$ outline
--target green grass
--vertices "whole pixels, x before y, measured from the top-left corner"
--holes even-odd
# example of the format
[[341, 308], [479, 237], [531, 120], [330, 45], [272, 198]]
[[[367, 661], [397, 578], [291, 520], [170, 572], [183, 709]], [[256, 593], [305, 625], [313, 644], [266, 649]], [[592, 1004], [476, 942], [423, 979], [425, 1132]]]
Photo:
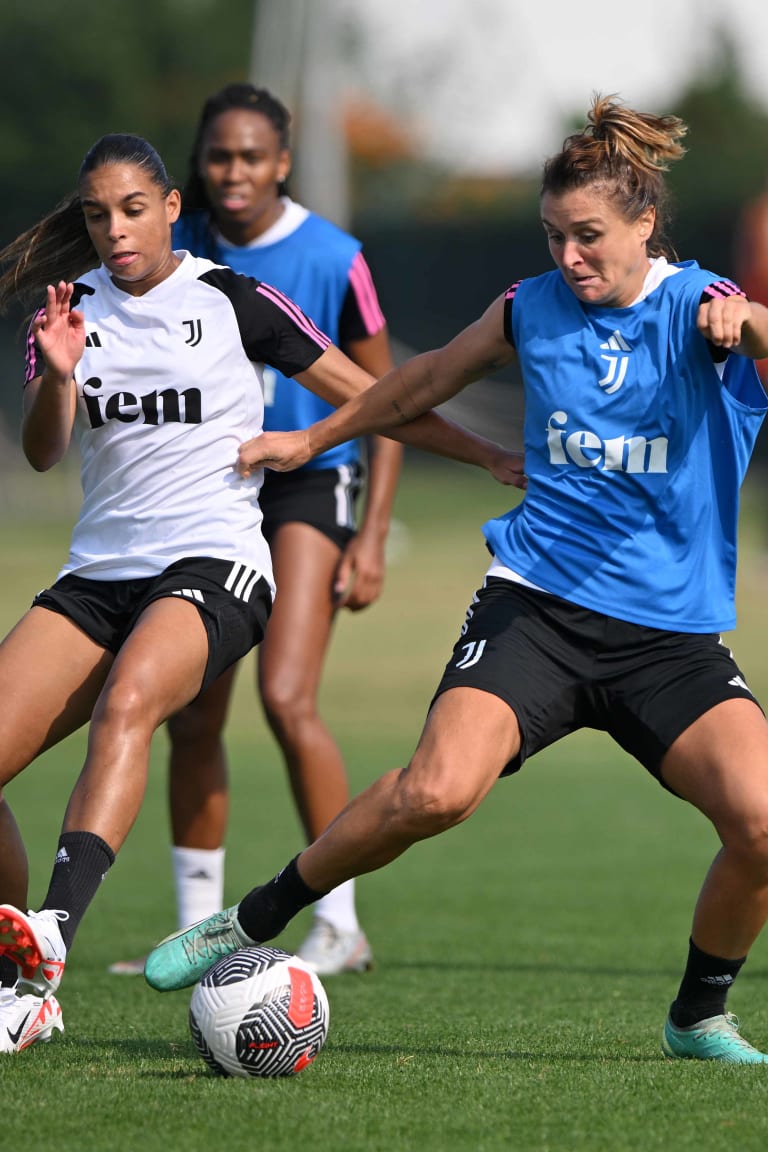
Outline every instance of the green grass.
[[[147, 800], [136, 827], [81, 927], [60, 993], [67, 1031], [49, 1044], [0, 1061], [3, 1148], [28, 1147], [42, 1152], [233, 1149], [456, 1152], [508, 1150], [595, 1152], [764, 1148], [768, 1133], [765, 1071], [667, 1063], [660, 1057], [659, 1032], [682, 970], [694, 895], [715, 847], [713, 832], [698, 814], [670, 797], [605, 736], [582, 732], [538, 757], [516, 778], [501, 782], [471, 821], [358, 882], [359, 908], [378, 963], [369, 976], [327, 978], [332, 1030], [320, 1059], [297, 1079], [278, 1082], [221, 1081], [209, 1075], [194, 1050], [187, 1029], [188, 992], [158, 995], [140, 981], [107, 976], [109, 961], [136, 954], [175, 925], [165, 809], [164, 734], [157, 737]], [[408, 757], [485, 557], [478, 526], [484, 517], [503, 508], [508, 495], [469, 469], [408, 468], [397, 508], [407, 542], [391, 568], [384, 600], [367, 614], [341, 618], [324, 688], [325, 710], [345, 750], [354, 790]], [[264, 730], [247, 671], [240, 675], [229, 736], [234, 805], [228, 846], [227, 899], [275, 872], [302, 844], [277, 755]], [[33, 903], [44, 893], [64, 803], [82, 761], [84, 736], [80, 733], [40, 760], [7, 790], [31, 850]], [[66, 527], [47, 521], [44, 506], [23, 521], [12, 512], [0, 534], [0, 626], [11, 626], [38, 587], [52, 580], [66, 545]], [[732, 642], [754, 689], [768, 699], [760, 520], [747, 502], [741, 594], [742, 623]], [[745, 1018], [747, 1036], [768, 1044], [768, 949], [761, 939], [732, 996], [732, 1008]], [[306, 912], [285, 932], [280, 944], [295, 948], [309, 922]]]

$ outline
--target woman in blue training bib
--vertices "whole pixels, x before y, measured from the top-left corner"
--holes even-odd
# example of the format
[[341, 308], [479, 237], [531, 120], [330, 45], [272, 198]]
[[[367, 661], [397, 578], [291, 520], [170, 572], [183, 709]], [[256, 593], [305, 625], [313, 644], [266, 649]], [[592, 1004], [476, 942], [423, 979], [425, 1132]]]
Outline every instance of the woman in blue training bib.
[[265, 885], [201, 928], [166, 940], [147, 960], [147, 980], [160, 989], [190, 984], [201, 974], [189, 958], [202, 930], [211, 955], [276, 935], [297, 911], [345, 879], [382, 867], [414, 843], [459, 823], [475, 810], [500, 775], [515, 772], [532, 754], [582, 726], [606, 730], [669, 790], [694, 805], [711, 820], [722, 843], [696, 903], [686, 969], [663, 1030], [662, 1047], [668, 1057], [768, 1064], [768, 1057], [742, 1038], [725, 998], [768, 914], [768, 724], [719, 633], [733, 627], [738, 493], [768, 401], [752, 361], [768, 353], [768, 309], [749, 302], [737, 286], [689, 262], [676, 263], [665, 237], [664, 168], [682, 156], [685, 127], [677, 117], [636, 113], [612, 98], [595, 98], [586, 129], [570, 137], [543, 169], [541, 218], [556, 269], [514, 285], [445, 348], [415, 358], [305, 432], [266, 434], [241, 448], [240, 472], [263, 466], [289, 470], [346, 438], [407, 421], [518, 356], [524, 382], [527, 493], [516, 509], [484, 526], [493, 558], [437, 689], [417, 751], [407, 769], [386, 775], [350, 803], [326, 833]]

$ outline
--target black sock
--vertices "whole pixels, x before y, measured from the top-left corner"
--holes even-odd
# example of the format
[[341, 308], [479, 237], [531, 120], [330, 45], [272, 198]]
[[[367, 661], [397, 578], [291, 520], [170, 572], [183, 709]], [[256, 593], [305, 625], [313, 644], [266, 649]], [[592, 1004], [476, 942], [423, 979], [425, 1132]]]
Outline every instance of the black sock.
[[724, 1014], [727, 994], [746, 959], [730, 960], [713, 956], [700, 950], [691, 939], [687, 964], [677, 997], [669, 1009], [672, 1022], [678, 1027], [688, 1027], [710, 1017]]
[[0, 956], [0, 986], [5, 987], [13, 987], [17, 982], [19, 975], [19, 970], [17, 964], [4, 954]]
[[255, 941], [267, 941], [278, 935], [300, 910], [319, 899], [324, 894], [311, 889], [300, 876], [297, 865], [298, 855], [267, 884], [254, 889], [245, 896], [238, 906], [238, 919], [243, 931]]
[[85, 831], [61, 833], [48, 892], [41, 907], [47, 909], [60, 909], [69, 913], [69, 918], [59, 923], [62, 937], [68, 951], [83, 916], [105, 876], [115, 859], [115, 854], [106, 842], [96, 835]]

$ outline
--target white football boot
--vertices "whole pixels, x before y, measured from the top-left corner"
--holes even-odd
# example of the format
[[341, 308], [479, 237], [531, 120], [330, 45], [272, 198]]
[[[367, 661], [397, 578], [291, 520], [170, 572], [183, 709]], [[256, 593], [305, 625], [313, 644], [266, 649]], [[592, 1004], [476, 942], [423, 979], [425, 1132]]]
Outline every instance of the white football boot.
[[54, 1030], [64, 1031], [61, 1009], [54, 995], [40, 996], [29, 993], [18, 994], [15, 988], [0, 987], [0, 1053], [10, 1053], [19, 1052], [38, 1042], [49, 1042]]

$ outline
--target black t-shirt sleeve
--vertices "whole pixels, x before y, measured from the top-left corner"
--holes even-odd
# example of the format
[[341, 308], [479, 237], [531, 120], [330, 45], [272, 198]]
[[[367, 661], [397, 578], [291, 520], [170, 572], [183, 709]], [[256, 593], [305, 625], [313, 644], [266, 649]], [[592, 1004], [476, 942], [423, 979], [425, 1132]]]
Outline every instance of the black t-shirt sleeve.
[[366, 339], [378, 334], [387, 324], [381, 308], [373, 278], [362, 251], [358, 251], [349, 268], [349, 282], [339, 317], [338, 332], [338, 342], [340, 347], [345, 348], [352, 342]]
[[331, 341], [293, 301], [271, 285], [234, 272], [226, 268], [217, 268], [204, 273], [199, 279], [223, 292], [229, 299], [235, 313], [244, 349], [250, 360], [271, 365], [287, 376], [293, 376], [309, 368], [329, 346]]
[[[41, 376], [45, 368], [45, 360], [32, 331], [32, 324], [41, 314], [44, 309], [42, 307], [33, 314], [28, 326], [25, 339], [25, 362], [24, 387], [37, 377]], [[72, 298], [70, 302], [70, 308], [75, 309], [84, 295], [94, 295], [94, 290], [81, 283], [75, 282]]]
[[509, 344], [514, 348], [515, 344], [512, 326], [512, 307], [515, 294], [521, 281], [516, 281], [506, 292], [504, 306], [504, 335]]
[[349, 343], [367, 338], [370, 334], [363, 318], [356, 293], [351, 283], [346, 293], [339, 318], [339, 346], [345, 348]]
[[25, 363], [24, 382], [25, 386], [37, 377], [41, 376], [44, 370], [45, 364], [43, 356], [32, 330], [32, 324], [41, 314], [43, 310], [39, 308], [33, 315], [28, 326], [25, 338]]

